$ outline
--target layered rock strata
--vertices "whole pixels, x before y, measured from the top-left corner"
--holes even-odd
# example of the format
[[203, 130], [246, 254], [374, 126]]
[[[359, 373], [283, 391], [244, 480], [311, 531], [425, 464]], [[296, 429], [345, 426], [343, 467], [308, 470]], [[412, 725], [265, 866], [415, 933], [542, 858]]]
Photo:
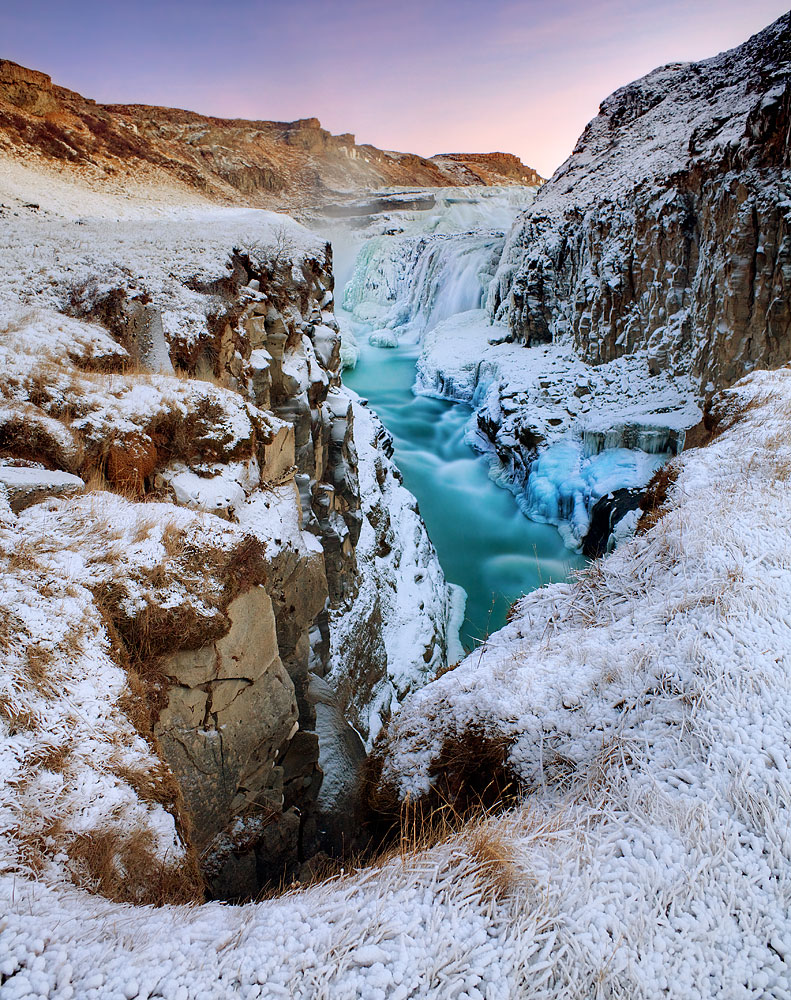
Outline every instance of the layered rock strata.
[[35, 159], [99, 190], [125, 194], [125, 185], [146, 185], [147, 195], [166, 186], [176, 191], [178, 198], [290, 210], [361, 192], [398, 186], [432, 187], [530, 183], [539, 176], [512, 154], [454, 154], [429, 158], [358, 144], [353, 134], [331, 135], [315, 117], [286, 122], [214, 118], [179, 109], [139, 105], [104, 105], [53, 83], [49, 75], [0, 59], [0, 150], [18, 161]]

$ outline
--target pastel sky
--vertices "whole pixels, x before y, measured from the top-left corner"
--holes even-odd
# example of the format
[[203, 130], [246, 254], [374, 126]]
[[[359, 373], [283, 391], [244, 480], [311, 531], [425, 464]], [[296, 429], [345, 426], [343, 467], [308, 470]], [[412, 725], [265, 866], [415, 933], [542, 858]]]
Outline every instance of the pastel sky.
[[333, 132], [353, 131], [360, 142], [427, 155], [445, 151], [511, 151], [547, 176], [562, 162], [603, 98], [618, 87], [666, 62], [704, 58], [738, 44], [786, 11], [786, 3], [771, 0], [629, 0], [391, 0], [0, 0], [0, 56], [47, 72], [59, 83], [100, 101], [171, 105], [222, 116], [283, 120], [317, 116]]

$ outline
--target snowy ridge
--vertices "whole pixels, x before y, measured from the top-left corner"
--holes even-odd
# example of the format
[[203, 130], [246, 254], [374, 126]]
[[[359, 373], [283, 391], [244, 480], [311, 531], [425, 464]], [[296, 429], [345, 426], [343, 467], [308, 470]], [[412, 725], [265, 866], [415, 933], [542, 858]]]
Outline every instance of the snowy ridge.
[[[218, 310], [219, 299], [201, 290], [201, 283], [211, 285], [230, 270], [229, 257], [233, 247], [260, 257], [288, 255], [296, 265], [308, 258], [324, 259], [325, 244], [289, 217], [262, 210], [169, 207], [165, 210], [142, 206], [130, 217], [63, 215], [57, 198], [54, 212], [25, 209], [0, 214], [0, 247], [4, 278], [0, 292], [0, 305], [5, 313], [15, 314], [22, 307], [46, 307], [57, 311], [87, 309], [113, 291], [123, 289], [130, 298], [152, 303], [159, 313], [166, 343], [189, 350], [206, 330], [208, 317]], [[0, 200], [4, 191], [0, 180]]]
[[673, 461], [678, 477], [660, 522], [567, 584], [543, 588], [520, 601], [512, 622], [458, 668], [409, 698], [391, 725], [385, 750], [384, 778], [403, 795], [425, 795], [437, 778], [430, 777], [445, 740], [458, 740], [469, 728], [504, 742], [507, 765], [540, 807], [571, 818], [584, 833], [585, 851], [549, 891], [563, 914], [563, 939], [574, 952], [576, 982], [590, 981], [595, 969], [629, 996], [787, 996], [791, 977], [791, 931], [787, 871], [791, 857], [788, 759], [791, 724], [791, 625], [787, 611], [791, 577], [791, 506], [787, 487], [791, 458], [787, 427], [791, 405], [791, 370], [751, 375], [722, 399], [721, 415], [742, 411], [739, 421], [706, 448], [685, 453]]

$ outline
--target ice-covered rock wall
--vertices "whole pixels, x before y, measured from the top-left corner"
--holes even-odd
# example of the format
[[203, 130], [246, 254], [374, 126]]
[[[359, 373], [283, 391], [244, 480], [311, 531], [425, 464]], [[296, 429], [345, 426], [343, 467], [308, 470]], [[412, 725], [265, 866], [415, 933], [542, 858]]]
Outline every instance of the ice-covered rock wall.
[[791, 161], [789, 157], [789, 125], [791, 121], [791, 15], [787, 14], [740, 47], [700, 63], [667, 65], [612, 94], [585, 130], [571, 156], [539, 192], [532, 207], [521, 216], [510, 233], [488, 301], [489, 314], [507, 323], [514, 338], [529, 345], [569, 337], [582, 358], [597, 364], [645, 349], [653, 371], [691, 374], [706, 397], [754, 368], [784, 365], [791, 352], [791, 238]]
[[[473, 232], [414, 236], [377, 236], [367, 241], [359, 252], [352, 277], [345, 289], [343, 305], [358, 321], [375, 329], [369, 338], [378, 346], [394, 346], [400, 341], [417, 342], [424, 332], [450, 316], [481, 307], [504, 245], [504, 233], [495, 231], [478, 230]], [[394, 333], [389, 342], [382, 332], [386, 330]]]
[[454, 316], [427, 333], [416, 368], [416, 391], [468, 403], [474, 410], [465, 435], [471, 445], [488, 456], [498, 483], [513, 491], [524, 514], [536, 520], [556, 524], [570, 547], [578, 548], [587, 532], [591, 511], [600, 497], [615, 489], [645, 486], [656, 469], [684, 447], [685, 430], [699, 422], [701, 415], [690, 378], [651, 372], [645, 352], [594, 367], [581, 360], [569, 344], [538, 345], [530, 348], [497, 340], [500, 327], [490, 325], [483, 309]]

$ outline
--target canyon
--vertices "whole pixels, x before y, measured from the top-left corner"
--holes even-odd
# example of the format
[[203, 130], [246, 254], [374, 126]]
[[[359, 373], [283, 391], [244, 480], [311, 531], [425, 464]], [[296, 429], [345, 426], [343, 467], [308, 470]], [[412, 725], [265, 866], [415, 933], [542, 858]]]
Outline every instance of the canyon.
[[[321, 130], [319, 123], [228, 122], [171, 109], [97, 105], [14, 63], [0, 61], [0, 358], [0, 546], [3, 563], [0, 690], [0, 990], [11, 996], [220, 996], [388, 997], [787, 996], [791, 976], [788, 911], [789, 551], [789, 278], [791, 14], [741, 46], [701, 63], [665, 66], [608, 97], [567, 160], [547, 183], [508, 154], [444, 154], [428, 159], [376, 150]], [[349, 859], [386, 830], [397, 846], [368, 867]], [[448, 822], [438, 835], [408, 837], [426, 816]], [[251, 906], [227, 906], [288, 885], [292, 891]]]

